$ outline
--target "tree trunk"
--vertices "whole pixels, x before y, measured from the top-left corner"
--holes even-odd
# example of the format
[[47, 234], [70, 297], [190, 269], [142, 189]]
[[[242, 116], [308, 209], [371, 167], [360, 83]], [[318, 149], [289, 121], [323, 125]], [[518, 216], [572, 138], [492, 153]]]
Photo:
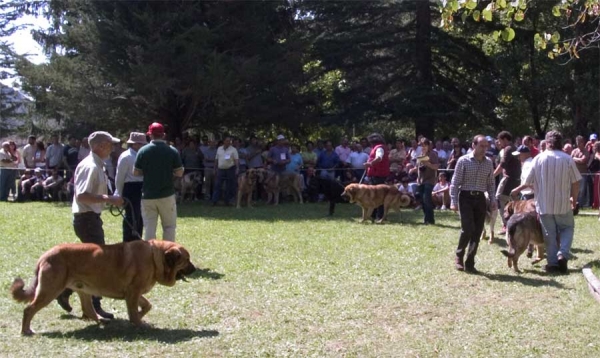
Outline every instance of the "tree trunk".
[[[416, 55], [415, 59], [417, 63], [419, 86], [423, 92], [432, 94], [433, 88], [432, 60], [431, 47], [431, 10], [429, 1], [416, 1]], [[435, 119], [429, 112], [431, 109], [424, 110], [420, 118], [415, 118], [415, 123], [416, 135], [423, 135], [432, 140], [434, 139]]]

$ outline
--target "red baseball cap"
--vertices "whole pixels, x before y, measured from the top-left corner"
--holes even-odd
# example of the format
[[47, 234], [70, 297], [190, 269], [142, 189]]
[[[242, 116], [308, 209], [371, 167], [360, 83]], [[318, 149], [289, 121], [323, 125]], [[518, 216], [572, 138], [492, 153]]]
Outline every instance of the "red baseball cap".
[[154, 134], [164, 134], [164, 126], [156, 121], [149, 126], [147, 134], [149, 135]]

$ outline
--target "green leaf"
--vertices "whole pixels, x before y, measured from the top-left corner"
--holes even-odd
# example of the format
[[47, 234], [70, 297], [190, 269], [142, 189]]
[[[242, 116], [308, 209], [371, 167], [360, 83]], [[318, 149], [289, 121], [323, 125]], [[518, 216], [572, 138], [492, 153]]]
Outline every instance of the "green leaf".
[[501, 33], [501, 31], [494, 31], [492, 34], [492, 38], [496, 41], [498, 41], [500, 37]]
[[483, 10], [482, 13], [483, 19], [486, 21], [492, 21], [492, 17], [493, 17], [491, 10]]
[[554, 32], [551, 37], [551, 41], [556, 44], [557, 43], [560, 41], [560, 34], [558, 32]]
[[508, 27], [502, 31], [502, 39], [507, 42], [509, 42], [513, 40], [515, 36], [515, 32], [512, 28]]
[[519, 0], [518, 7], [519, 9], [524, 10], [527, 8], [527, 5], [525, 0]]
[[478, 22], [480, 21], [481, 13], [479, 10], [476, 10], [474, 11], [472, 16], [475, 21]]
[[469, 15], [465, 12], [463, 12], [461, 16], [461, 19], [463, 23], [467, 21], [466, 20], [468, 16]]
[[458, 11], [459, 7], [458, 0], [453, 0], [451, 3], [451, 8], [453, 12], [454, 12]]
[[466, 2], [466, 7], [467, 9], [472, 10], [476, 8], [477, 6], [477, 2], [474, 0], [468, 0], [467, 4]]
[[558, 6], [554, 6], [552, 9], [552, 13], [555, 17], [559, 17], [561, 16], [560, 7]]
[[514, 16], [514, 20], [518, 22], [523, 21], [524, 17], [524, 12], [522, 10], [518, 10]]
[[507, 5], [506, 0], [497, 0], [497, 2], [496, 2], [499, 8], [503, 9], [506, 8]]

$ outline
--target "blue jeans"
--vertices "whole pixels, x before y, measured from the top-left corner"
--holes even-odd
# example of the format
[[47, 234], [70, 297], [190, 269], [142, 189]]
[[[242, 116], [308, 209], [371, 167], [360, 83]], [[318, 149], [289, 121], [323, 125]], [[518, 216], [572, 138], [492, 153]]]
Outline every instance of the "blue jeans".
[[432, 196], [432, 193], [434, 185], [430, 184], [421, 184], [419, 187], [419, 191], [421, 198], [422, 205], [422, 209], [424, 214], [424, 223], [435, 224], [434, 212], [434, 208]]
[[540, 215], [541, 223], [545, 241], [548, 266], [558, 266], [558, 255], [561, 254], [567, 261], [570, 257], [570, 251], [574, 234], [574, 219], [572, 211], [567, 212], [569, 213], [559, 215], [547, 214]]
[[212, 198], [212, 202], [216, 203], [220, 200], [221, 194], [221, 189], [224, 182], [225, 184], [225, 198], [224, 200], [226, 204], [230, 204], [233, 200], [235, 196], [237, 188], [237, 180], [235, 172], [236, 168], [235, 166], [228, 169], [217, 169], [216, 178], [216, 182]]
[[582, 175], [582, 178], [579, 183], [578, 204], [579, 202], [580, 207], [586, 207], [591, 206], [591, 203], [589, 199], [590, 196], [588, 192], [589, 192], [588, 188], [589, 188], [587, 181], [587, 175]]

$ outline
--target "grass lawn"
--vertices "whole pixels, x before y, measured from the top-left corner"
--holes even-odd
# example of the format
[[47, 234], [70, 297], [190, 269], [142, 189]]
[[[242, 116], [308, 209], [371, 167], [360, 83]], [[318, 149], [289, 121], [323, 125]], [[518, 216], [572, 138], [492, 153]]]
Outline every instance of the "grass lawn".
[[[203, 269], [187, 282], [179, 282], [172, 288], [157, 286], [146, 296], [153, 304], [153, 309], [144, 319], [154, 327], [137, 329], [128, 323], [124, 301], [105, 299], [103, 306], [119, 318], [103, 327], [77, 318], [82, 313], [76, 295], [72, 297], [73, 315], [66, 315], [54, 301], [35, 316], [31, 326], [38, 334], [33, 337], [21, 337], [19, 333], [24, 305], [13, 301], [7, 292], [12, 281], [18, 275], [30, 283], [36, 261], [44, 251], [61, 242], [77, 242], [71, 226], [70, 207], [58, 204], [38, 203], [19, 204], [1, 203], [0, 207], [2, 235], [0, 242], [0, 281], [4, 294], [0, 296], [0, 357], [62, 356], [101, 357], [175, 356], [206, 357], [292, 356], [403, 357], [595, 357], [600, 356], [598, 328], [600, 306], [590, 295], [580, 270], [585, 264], [597, 260], [600, 246], [597, 233], [600, 224], [595, 216], [577, 216], [571, 273], [565, 276], [548, 276], [522, 256], [520, 266], [525, 272], [518, 275], [509, 270], [499, 250], [505, 246], [503, 238], [492, 245], [480, 244], [477, 265], [482, 274], [471, 275], [453, 270], [453, 252], [458, 241], [459, 223], [457, 216], [450, 212], [436, 212], [437, 226], [423, 226], [421, 212], [392, 213], [387, 225], [358, 224], [360, 209], [353, 205], [339, 205], [334, 219], [325, 218], [327, 204], [261, 206], [253, 209], [211, 208], [204, 203], [181, 205], [176, 240], [188, 248], [196, 265]], [[118, 243], [121, 233], [121, 221], [105, 211], [103, 218], [108, 243]]]

